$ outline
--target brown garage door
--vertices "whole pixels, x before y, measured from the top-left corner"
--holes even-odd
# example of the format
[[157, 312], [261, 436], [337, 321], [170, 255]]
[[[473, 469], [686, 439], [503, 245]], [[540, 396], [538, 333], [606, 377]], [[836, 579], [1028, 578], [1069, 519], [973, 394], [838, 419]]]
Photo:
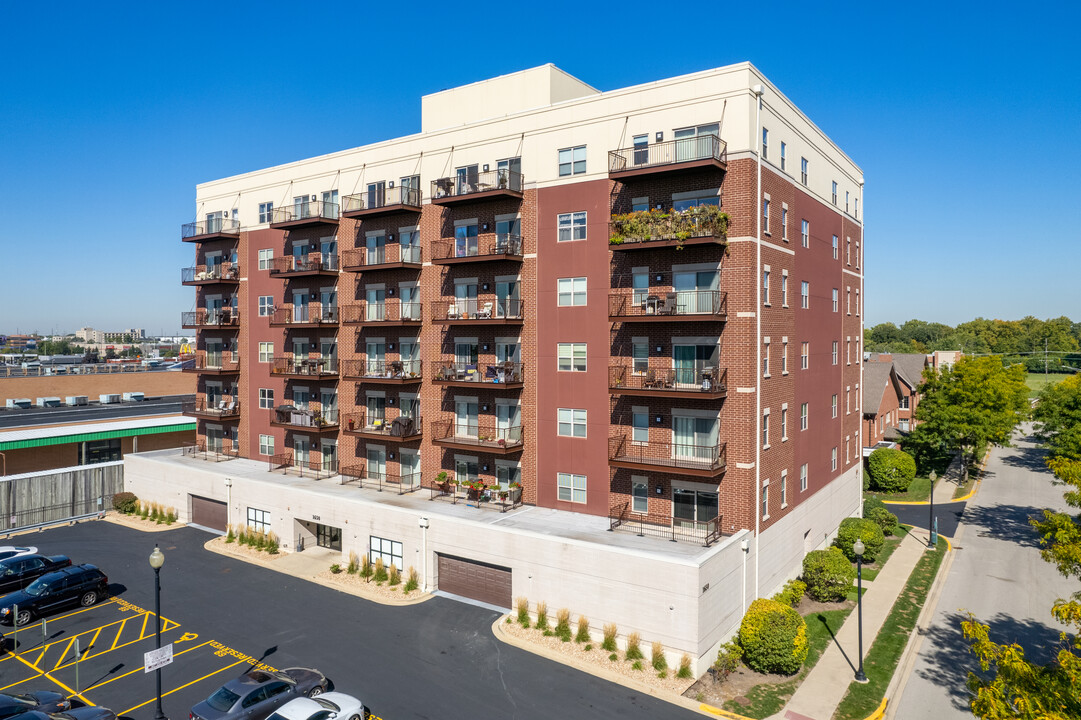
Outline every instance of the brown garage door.
[[192, 515], [192, 523], [223, 532], [227, 531], [227, 507], [226, 503], [194, 495], [190, 495]]
[[511, 569], [470, 560], [438, 554], [438, 586], [441, 590], [505, 608], [512, 608]]

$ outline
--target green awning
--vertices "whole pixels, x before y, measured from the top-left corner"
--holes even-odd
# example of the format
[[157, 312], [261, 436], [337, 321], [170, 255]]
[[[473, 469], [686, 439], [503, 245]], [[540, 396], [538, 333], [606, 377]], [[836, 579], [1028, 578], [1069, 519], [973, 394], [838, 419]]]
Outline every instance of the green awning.
[[10, 450], [59, 445], [81, 442], [120, 438], [173, 432], [196, 431], [197, 423], [191, 423], [154, 427], [136, 428], [84, 433], [77, 433], [48, 437], [4, 442], [0, 442], [0, 452]]

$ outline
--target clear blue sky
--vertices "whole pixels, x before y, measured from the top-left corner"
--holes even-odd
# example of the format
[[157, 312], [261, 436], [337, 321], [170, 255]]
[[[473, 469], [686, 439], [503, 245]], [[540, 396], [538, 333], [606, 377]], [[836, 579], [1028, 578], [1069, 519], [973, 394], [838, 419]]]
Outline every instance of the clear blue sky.
[[89, 4], [7, 4], [0, 31], [0, 191], [3, 202], [0, 332], [142, 327], [153, 333], [178, 333], [179, 314], [193, 305], [194, 290], [179, 285], [179, 268], [193, 263], [194, 246], [180, 242], [180, 224], [193, 219], [196, 183], [419, 131], [421, 94], [551, 62], [603, 91], [746, 60], [751, 60], [863, 168], [866, 179], [866, 323], [902, 322], [911, 317], [954, 324], [976, 317], [1069, 316], [1081, 321], [1081, 242], [1077, 213], [1081, 200], [1081, 48], [1075, 35], [1081, 16], [1077, 5], [913, 4], [698, 4], [683, 12], [659, 3], [389, 3], [279, 4], [187, 3]]

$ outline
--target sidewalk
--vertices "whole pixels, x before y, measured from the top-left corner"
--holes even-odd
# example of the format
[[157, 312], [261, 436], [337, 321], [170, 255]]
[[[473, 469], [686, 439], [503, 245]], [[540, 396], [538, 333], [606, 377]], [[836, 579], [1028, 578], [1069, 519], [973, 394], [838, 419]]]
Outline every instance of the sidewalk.
[[[855, 609], [849, 616], [835, 638], [782, 711], [773, 717], [789, 720], [830, 720], [848, 689], [858, 665], [858, 619]], [[873, 583], [867, 583], [863, 598], [864, 654], [868, 651], [878, 632], [903, 589], [917, 563], [926, 551], [927, 541], [926, 531], [917, 528], [910, 531], [903, 539]]]
[[[943, 504], [953, 502], [954, 494], [962, 486], [961, 473], [960, 457], [955, 457], [944, 474], [936, 483], [934, 490], [934, 500], [935, 504]], [[970, 472], [975, 471], [975, 468], [970, 468]]]

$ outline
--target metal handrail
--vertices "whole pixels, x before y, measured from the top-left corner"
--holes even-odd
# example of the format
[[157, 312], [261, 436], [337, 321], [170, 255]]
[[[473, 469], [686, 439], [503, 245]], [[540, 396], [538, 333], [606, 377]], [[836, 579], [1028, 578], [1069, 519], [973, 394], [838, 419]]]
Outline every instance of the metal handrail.
[[681, 241], [696, 238], [726, 238], [730, 220], [729, 215], [714, 205], [701, 205], [683, 210], [648, 210], [612, 215], [609, 224], [609, 243], [613, 246], [660, 241]]
[[436, 381], [458, 381], [494, 384], [507, 383], [521, 383], [524, 378], [524, 363], [506, 361], [487, 364], [481, 364], [450, 362], [443, 362], [435, 365], [432, 379]]
[[611, 365], [609, 369], [609, 388], [616, 390], [661, 390], [673, 392], [682, 392], [725, 393], [727, 389], [727, 370], [713, 367], [669, 368], [649, 368], [643, 372], [633, 372], [631, 367], [624, 365]]
[[609, 294], [609, 317], [642, 317], [685, 316], [692, 317], [705, 316], [721, 318], [727, 318], [727, 293], [723, 291], [703, 290], [669, 292], [659, 291], [655, 293], [626, 288], [615, 290]]
[[186, 400], [182, 402], [182, 414], [198, 414], [224, 418], [229, 417], [239, 417], [241, 410], [241, 402], [232, 396], [221, 396], [213, 402], [203, 395], [192, 400]]
[[314, 428], [337, 427], [339, 423], [336, 410], [333, 414], [325, 414], [320, 411], [293, 407], [292, 411], [279, 408], [270, 409], [271, 419], [271, 424], [286, 425], [293, 427]]
[[390, 437], [397, 437], [414, 438], [422, 435], [422, 418], [416, 417], [407, 418], [412, 422], [412, 431], [409, 435], [401, 434], [396, 434], [396, 428], [401, 428], [400, 424], [396, 425], [394, 419], [382, 418], [372, 420], [371, 424], [368, 424], [366, 410], [354, 413], [346, 414], [344, 418], [344, 427], [347, 432], [358, 432], [368, 434], [378, 434]]
[[432, 246], [432, 260], [471, 258], [508, 257], [521, 258], [523, 245], [521, 235], [508, 233], [497, 233], [482, 239], [478, 236], [477, 244], [475, 248], [459, 245], [457, 239], [449, 239], [433, 241]]
[[431, 304], [433, 321], [454, 320], [460, 320], [481, 321], [503, 319], [523, 319], [524, 301], [516, 298], [505, 298], [501, 299], [472, 299], [466, 300], [452, 299], [447, 302], [435, 302]]
[[609, 172], [620, 172], [626, 170], [655, 167], [694, 161], [711, 160], [727, 162], [727, 143], [716, 135], [708, 134], [687, 138], [682, 138], [643, 146], [626, 148], [609, 151]]
[[422, 202], [421, 191], [419, 187], [399, 186], [379, 189], [374, 192], [367, 192], [344, 196], [342, 200], [342, 212], [352, 212], [376, 209], [391, 206], [404, 206], [420, 209]]
[[231, 218], [217, 217], [209, 217], [204, 220], [183, 224], [181, 233], [183, 239], [205, 235], [214, 234], [238, 234], [240, 230], [240, 225], [239, 220]]
[[338, 375], [338, 358], [329, 356], [316, 355], [302, 356], [282, 356], [272, 358], [271, 375], [302, 375], [316, 377]]
[[524, 176], [519, 172], [512, 171], [508, 169], [498, 169], [494, 171], [471, 173], [461, 176], [445, 177], [431, 181], [431, 199], [436, 200], [449, 197], [457, 197], [499, 190], [521, 193], [524, 186]]
[[402, 379], [415, 378], [420, 381], [422, 374], [423, 360], [406, 361], [394, 360], [389, 361], [365, 360], [343, 360], [343, 375], [350, 377], [360, 377], [378, 379]]
[[270, 275], [285, 275], [293, 273], [324, 271], [334, 272], [339, 269], [338, 255], [334, 253], [311, 252], [300, 255], [285, 255], [273, 258]]
[[339, 320], [339, 310], [337, 305], [329, 305], [325, 306], [321, 303], [311, 303], [306, 306], [297, 307], [291, 304], [274, 309], [270, 323], [275, 324], [337, 324]]
[[521, 425], [500, 428], [488, 423], [482, 424], [478, 422], [461, 422], [456, 419], [445, 419], [432, 422], [432, 436], [434, 440], [446, 440], [458, 443], [492, 447], [518, 447], [524, 443], [525, 427]]
[[339, 216], [339, 204], [318, 200], [314, 201], [307, 200], [282, 207], [276, 207], [272, 209], [271, 225], [299, 220], [320, 219], [337, 220]]
[[181, 269], [182, 283], [204, 281], [239, 280], [240, 274], [239, 266], [228, 261], [213, 265], [198, 265]]
[[373, 266], [400, 262], [414, 264], [423, 264], [423, 249], [420, 245], [412, 244], [404, 246], [399, 243], [391, 243], [378, 248], [355, 248], [342, 251], [340, 259], [343, 268]]
[[222, 351], [212, 354], [204, 350], [196, 352], [195, 361], [195, 369], [233, 371], [239, 370], [239, 363], [240, 357], [239, 352], [233, 351]]
[[357, 464], [342, 466], [339, 474], [352, 480], [342, 482], [355, 482], [363, 487], [374, 487], [380, 492], [387, 490], [395, 491], [399, 494], [405, 494], [419, 490], [422, 486], [421, 472], [412, 473], [403, 475], [394, 473], [380, 472], [367, 472], [366, 463], [362, 462]]
[[239, 326], [240, 312], [229, 307], [224, 307], [214, 310], [204, 309], [182, 312], [181, 326], [225, 326], [234, 327]]
[[644, 442], [629, 441], [625, 433], [609, 437], [609, 461], [622, 461], [678, 468], [719, 470], [726, 467], [726, 443], [720, 442], [716, 446], [681, 443], [648, 441]]
[[624, 503], [609, 510], [610, 531], [621, 529], [627, 532], [632, 532], [640, 536], [648, 536], [673, 541], [682, 540], [703, 543], [707, 548], [722, 537], [722, 515], [705, 522], [695, 522], [689, 527], [677, 524], [674, 519], [668, 526], [650, 522], [648, 514], [642, 513], [635, 513], [630, 510], [630, 503]]
[[342, 321], [346, 323], [389, 322], [422, 322], [422, 302], [403, 302], [398, 298], [388, 298], [381, 302], [370, 302], [363, 300], [353, 305], [344, 306], [341, 311]]

